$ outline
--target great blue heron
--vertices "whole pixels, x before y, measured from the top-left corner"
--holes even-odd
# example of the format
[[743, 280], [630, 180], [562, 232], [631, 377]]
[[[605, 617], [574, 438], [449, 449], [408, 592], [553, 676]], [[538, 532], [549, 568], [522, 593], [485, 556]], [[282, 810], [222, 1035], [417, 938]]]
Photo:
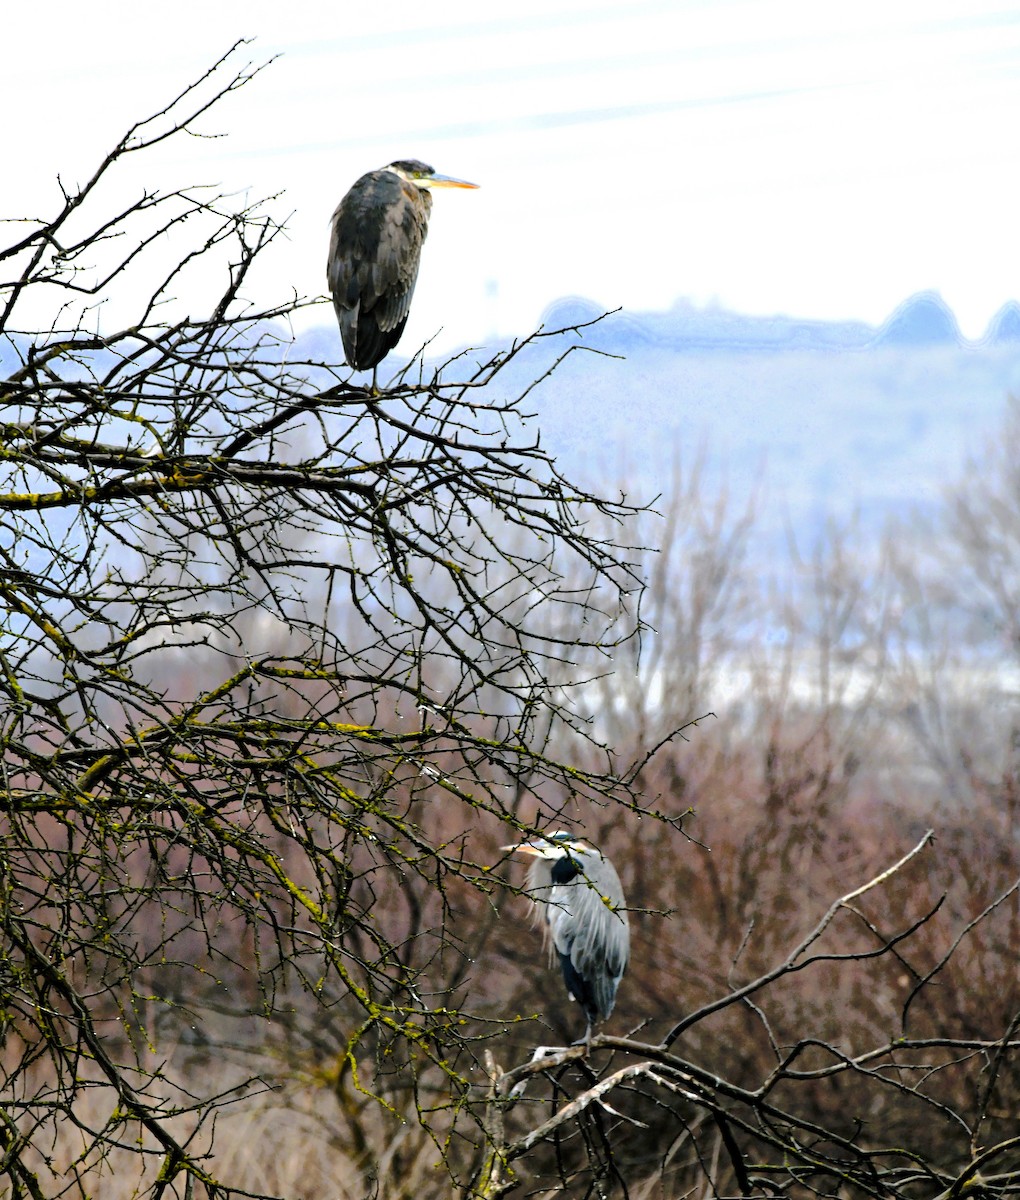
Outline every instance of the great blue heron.
[[440, 187], [477, 188], [476, 184], [436, 174], [433, 168], [417, 160], [398, 160], [357, 180], [339, 204], [332, 217], [327, 276], [341, 332], [347, 363], [357, 370], [373, 369], [398, 342], [407, 320], [432, 204], [430, 189]]
[[583, 1042], [589, 1046], [594, 1022], [608, 1018], [614, 1006], [617, 991], [629, 958], [629, 924], [621, 882], [613, 865], [600, 851], [560, 831], [539, 839], [503, 849], [534, 855], [525, 883], [526, 890], [544, 918], [551, 962], [558, 957], [569, 994], [581, 1005], [588, 1023]]

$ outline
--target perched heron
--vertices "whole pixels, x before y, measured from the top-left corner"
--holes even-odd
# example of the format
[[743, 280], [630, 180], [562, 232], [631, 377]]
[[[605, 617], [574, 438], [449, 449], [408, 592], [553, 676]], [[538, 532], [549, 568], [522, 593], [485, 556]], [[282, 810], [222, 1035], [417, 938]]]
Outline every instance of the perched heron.
[[399, 160], [359, 178], [340, 202], [332, 218], [327, 277], [339, 323], [347, 362], [356, 370], [374, 370], [377, 365], [398, 342], [407, 320], [432, 204], [430, 189], [441, 187], [475, 188], [479, 185], [437, 174], [431, 167], [417, 160]]
[[534, 855], [524, 887], [544, 918], [551, 962], [559, 959], [568, 992], [582, 1007], [588, 1024], [582, 1042], [589, 1046], [594, 1023], [607, 1019], [613, 1010], [617, 990], [627, 965], [629, 953], [629, 925], [620, 878], [610, 861], [595, 848], [573, 839], [569, 833], [561, 831], [540, 839], [503, 849]]

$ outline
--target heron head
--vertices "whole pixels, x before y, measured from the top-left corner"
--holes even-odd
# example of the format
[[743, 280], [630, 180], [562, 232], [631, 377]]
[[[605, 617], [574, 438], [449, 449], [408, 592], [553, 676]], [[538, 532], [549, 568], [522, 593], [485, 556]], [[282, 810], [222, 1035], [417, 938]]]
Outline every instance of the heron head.
[[552, 861], [574, 855], [590, 855], [599, 853], [591, 847], [576, 839], [568, 831], [558, 831], [528, 842], [502, 847], [505, 851], [521, 852]]
[[436, 173], [432, 167], [418, 160], [397, 160], [389, 164], [385, 169], [422, 189], [429, 189], [439, 187], [450, 187], [476, 189], [480, 185]]

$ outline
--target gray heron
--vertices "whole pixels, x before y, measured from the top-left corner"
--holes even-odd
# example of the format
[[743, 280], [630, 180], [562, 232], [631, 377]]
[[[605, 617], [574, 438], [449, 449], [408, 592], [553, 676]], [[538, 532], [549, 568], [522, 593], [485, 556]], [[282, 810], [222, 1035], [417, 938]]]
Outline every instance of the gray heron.
[[356, 370], [373, 369], [373, 390], [376, 366], [399, 341], [407, 320], [432, 204], [430, 189], [443, 187], [476, 188], [476, 184], [437, 174], [432, 167], [414, 159], [399, 160], [359, 178], [343, 198], [332, 216], [327, 275], [348, 364]]
[[629, 925], [622, 885], [614, 866], [599, 850], [560, 831], [538, 839], [504, 849], [534, 856], [524, 887], [543, 919], [551, 962], [559, 961], [568, 992], [581, 1005], [588, 1023], [583, 1041], [588, 1046], [595, 1021], [608, 1019], [613, 1009], [618, 988], [629, 958]]

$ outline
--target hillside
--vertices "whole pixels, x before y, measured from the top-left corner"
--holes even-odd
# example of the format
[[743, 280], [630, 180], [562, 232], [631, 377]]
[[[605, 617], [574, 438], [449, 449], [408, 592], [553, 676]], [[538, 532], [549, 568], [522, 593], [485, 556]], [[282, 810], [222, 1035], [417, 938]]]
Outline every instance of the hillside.
[[[1020, 393], [1020, 352], [1010, 336], [1013, 308], [1007, 305], [990, 336], [977, 344], [963, 341], [952, 313], [931, 293], [905, 301], [879, 330], [856, 323], [832, 323], [746, 317], [715, 310], [696, 311], [679, 304], [668, 313], [611, 315], [580, 333], [540, 340], [512, 364], [510, 376], [522, 390], [571, 345], [602, 353], [572, 353], [531, 396], [544, 447], [561, 459], [567, 473], [653, 495], [667, 487], [675, 456], [689, 467], [702, 455], [707, 476], [739, 502], [756, 491], [762, 511], [759, 531], [768, 543], [783, 536], [788, 523], [801, 539], [810, 540], [827, 516], [845, 520], [857, 512], [876, 531], [889, 514], [932, 505], [999, 426], [1008, 395]], [[546, 330], [599, 316], [591, 303], [574, 299], [558, 303], [547, 313]]]
[[[788, 317], [756, 317], [679, 302], [666, 312], [602, 314], [591, 301], [567, 297], [548, 309], [544, 331], [596, 321], [578, 332], [543, 337], [530, 344], [500, 375], [500, 387], [523, 391], [571, 347], [578, 347], [528, 397], [544, 448], [557, 457], [565, 473], [610, 489], [620, 485], [648, 499], [667, 489], [676, 457], [688, 469], [700, 458], [709, 484], [726, 488], [737, 505], [753, 494], [759, 507], [758, 545], [769, 554], [790, 528], [805, 545], [828, 516], [844, 520], [856, 513], [876, 531], [890, 513], [931, 506], [1000, 425], [1007, 396], [1020, 393], [1020, 307], [1013, 300], [1002, 306], [981, 342], [965, 342], [952, 312], [934, 292], [909, 297], [878, 329], [859, 322], [806, 321]], [[341, 350], [335, 326], [326, 323], [289, 343], [281, 329], [280, 359], [339, 364]], [[495, 345], [470, 351], [446, 373], [449, 379], [466, 378], [477, 363], [507, 348]], [[19, 357], [14, 345], [0, 343], [0, 363], [13, 370]], [[395, 354], [384, 363], [380, 384], [403, 365]], [[312, 368], [313, 382], [327, 387], [336, 377]]]

